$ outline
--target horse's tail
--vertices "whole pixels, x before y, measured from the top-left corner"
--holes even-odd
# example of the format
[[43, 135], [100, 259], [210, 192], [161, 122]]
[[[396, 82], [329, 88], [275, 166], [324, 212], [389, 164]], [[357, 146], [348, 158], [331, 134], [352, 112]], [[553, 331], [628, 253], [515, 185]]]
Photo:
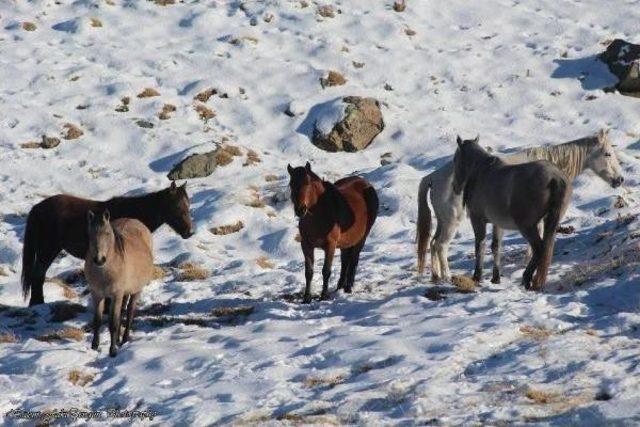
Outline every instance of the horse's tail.
[[26, 223], [24, 238], [22, 257], [22, 268], [21, 277], [23, 296], [26, 301], [31, 291], [33, 281], [36, 271], [37, 247], [38, 225], [38, 212], [36, 209], [32, 209], [29, 214]]
[[549, 185], [550, 193], [550, 198], [548, 212], [544, 220], [543, 246], [541, 256], [533, 282], [533, 289], [540, 290], [546, 281], [553, 254], [555, 238], [557, 228], [568, 205], [571, 193], [571, 185], [567, 178], [563, 177], [552, 180]]
[[418, 214], [416, 238], [417, 242], [418, 273], [422, 274], [424, 270], [426, 253], [429, 249], [432, 217], [427, 198], [428, 192], [432, 184], [431, 174], [424, 177], [420, 183], [418, 193]]

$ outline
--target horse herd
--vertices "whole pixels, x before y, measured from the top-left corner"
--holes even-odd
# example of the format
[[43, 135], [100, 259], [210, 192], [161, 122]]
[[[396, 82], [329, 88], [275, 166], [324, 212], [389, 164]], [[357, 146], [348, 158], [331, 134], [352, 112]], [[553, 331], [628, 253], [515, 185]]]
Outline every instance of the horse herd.
[[[558, 145], [536, 147], [498, 157], [481, 147], [478, 138], [464, 141], [458, 137], [454, 159], [421, 180], [418, 193], [417, 250], [419, 274], [424, 272], [426, 252], [431, 248], [432, 280], [450, 279], [447, 257], [448, 246], [467, 210], [475, 236], [475, 267], [473, 279], [481, 282], [487, 223], [493, 224], [492, 252], [494, 261], [492, 283], [500, 282], [500, 252], [503, 230], [518, 230], [529, 243], [529, 259], [521, 282], [526, 289], [540, 290], [545, 283], [552, 256], [556, 230], [570, 202], [573, 179], [588, 168], [615, 188], [623, 183], [619, 162], [608, 137], [608, 131], [600, 130], [597, 135]], [[110, 356], [116, 356], [118, 346], [128, 340], [140, 292], [153, 278], [153, 246], [151, 233], [166, 223], [185, 240], [193, 234], [186, 183], [179, 187], [173, 182], [169, 188], [137, 197], [119, 197], [104, 201], [95, 201], [62, 194], [50, 197], [36, 204], [29, 213], [25, 230], [22, 263], [22, 285], [25, 298], [31, 295], [29, 306], [44, 303], [43, 286], [48, 268], [61, 250], [85, 261], [85, 274], [94, 302], [94, 336], [91, 348], [98, 349], [105, 301], [109, 299]], [[322, 249], [325, 254], [322, 272], [323, 284], [321, 299], [329, 299], [329, 282], [335, 250], [340, 248], [341, 268], [337, 288], [352, 293], [360, 253], [378, 214], [379, 203], [376, 191], [370, 183], [359, 177], [347, 177], [332, 183], [322, 180], [307, 163], [301, 167], [287, 166], [292, 203], [297, 217], [305, 266], [304, 303], [310, 303], [315, 249]], [[434, 237], [430, 238], [432, 218], [427, 199], [428, 190], [437, 221]], [[120, 336], [122, 309], [127, 315], [124, 334]]]

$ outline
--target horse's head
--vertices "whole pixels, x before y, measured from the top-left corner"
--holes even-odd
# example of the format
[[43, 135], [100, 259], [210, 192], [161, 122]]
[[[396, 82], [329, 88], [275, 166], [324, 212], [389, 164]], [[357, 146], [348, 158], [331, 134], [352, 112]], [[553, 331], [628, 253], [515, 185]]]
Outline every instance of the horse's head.
[[590, 150], [586, 162], [585, 167], [590, 169], [614, 188], [618, 187], [624, 182], [619, 161], [610, 141], [608, 137], [609, 130], [602, 129], [598, 132], [596, 141]]
[[186, 191], [186, 182], [181, 186], [176, 186], [175, 182], [172, 182], [169, 188], [165, 190], [165, 221], [170, 227], [184, 239], [191, 237], [194, 233], [190, 213], [190, 203], [188, 195]]
[[287, 165], [287, 169], [290, 176], [289, 186], [291, 191], [291, 198], [296, 216], [303, 218], [309, 213], [310, 209], [317, 201], [317, 197], [313, 183], [316, 177], [314, 173], [311, 170], [311, 166], [308, 161], [304, 167], [297, 167], [293, 168], [291, 165]]
[[104, 266], [111, 251], [114, 245], [115, 239], [114, 232], [110, 224], [110, 212], [106, 210], [100, 214], [96, 214], [92, 211], [88, 211], [87, 216], [89, 243], [89, 248], [87, 256], [96, 266], [100, 267]]
[[475, 161], [474, 153], [479, 150], [484, 151], [479, 145], [479, 136], [472, 140], [462, 140], [459, 135], [456, 140], [458, 147], [455, 153], [453, 162], [454, 164], [454, 169], [453, 190], [455, 194], [460, 194], [465, 186], [470, 175], [471, 170]]

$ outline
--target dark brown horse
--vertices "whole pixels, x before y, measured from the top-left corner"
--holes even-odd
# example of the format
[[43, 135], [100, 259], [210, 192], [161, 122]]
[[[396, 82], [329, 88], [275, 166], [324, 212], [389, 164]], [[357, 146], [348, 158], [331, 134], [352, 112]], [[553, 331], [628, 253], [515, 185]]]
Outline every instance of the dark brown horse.
[[30, 306], [43, 303], [43, 285], [48, 268], [60, 251], [64, 250], [76, 258], [84, 259], [89, 246], [87, 227], [87, 211], [102, 212], [108, 209], [113, 219], [124, 217], [138, 219], [152, 232], [165, 223], [185, 239], [193, 235], [191, 218], [189, 211], [190, 205], [185, 183], [178, 188], [173, 181], [170, 187], [160, 191], [136, 197], [118, 197], [105, 201], [95, 201], [62, 194], [50, 197], [40, 202], [33, 207], [28, 215], [25, 232], [22, 260], [22, 286], [25, 300], [31, 292]]
[[341, 249], [341, 272], [337, 287], [348, 293], [352, 292], [355, 276], [360, 254], [371, 228], [377, 216], [379, 203], [376, 191], [367, 181], [359, 177], [351, 177], [340, 179], [333, 184], [322, 180], [312, 170], [308, 161], [304, 167], [289, 168], [291, 197], [296, 215], [299, 219], [299, 227], [302, 248], [305, 259], [305, 272], [306, 284], [303, 301], [308, 304], [311, 300], [311, 283], [313, 275], [314, 257], [314, 248], [324, 249], [325, 257], [322, 271], [323, 279], [323, 287], [321, 299], [329, 298], [328, 286], [335, 249]]

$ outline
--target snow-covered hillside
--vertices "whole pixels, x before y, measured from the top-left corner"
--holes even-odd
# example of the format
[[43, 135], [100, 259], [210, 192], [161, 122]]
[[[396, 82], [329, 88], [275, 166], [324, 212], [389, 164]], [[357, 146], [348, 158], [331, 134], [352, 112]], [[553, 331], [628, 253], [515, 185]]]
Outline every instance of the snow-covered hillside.
[[[3, 424], [19, 423], [6, 412], [80, 408], [97, 412], [113, 408], [154, 412], [156, 425], [404, 424], [458, 425], [528, 423], [575, 425], [635, 425], [640, 422], [640, 222], [636, 219], [640, 170], [640, 99], [602, 91], [617, 81], [595, 57], [615, 37], [638, 43], [639, 0], [484, 0], [409, 0], [405, 12], [394, 12], [391, 0], [246, 0], [183, 0], [164, 6], [145, 0], [5, 0], [0, 2], [0, 270], [0, 419]], [[486, 282], [474, 293], [458, 293], [452, 284], [433, 285], [415, 272], [416, 193], [420, 178], [446, 162], [454, 152], [456, 135], [481, 138], [481, 143], [498, 151], [514, 147], [561, 142], [589, 135], [606, 126], [623, 162], [625, 185], [615, 190], [589, 172], [579, 177], [565, 222], [576, 230], [559, 238], [546, 292], [525, 292], [520, 286], [525, 245], [517, 233], [505, 237], [505, 277], [499, 286]], [[187, 182], [196, 234], [184, 241], [166, 226], [155, 233], [156, 262], [167, 273], [144, 290], [132, 339], [113, 360], [107, 356], [106, 329], [100, 354], [90, 349], [91, 333], [78, 333], [91, 318], [84, 282], [72, 278], [83, 262], [61, 255], [48, 272], [44, 305], [29, 310], [22, 298], [19, 277], [25, 217], [32, 205], [49, 195], [65, 192], [96, 199], [139, 194], [167, 187], [170, 167], [190, 154], [211, 150], [220, 142], [239, 147], [241, 155], [208, 177]], [[308, 159], [326, 180], [359, 173], [375, 185], [381, 200], [381, 212], [364, 249], [353, 295], [336, 294], [332, 301], [299, 304], [304, 278], [296, 221], [288, 197], [286, 164], [301, 165]], [[311, 107], [346, 95], [378, 98], [387, 127], [368, 148], [358, 153], [328, 153], [313, 146], [304, 124]], [[470, 274], [474, 237], [466, 221], [449, 252], [454, 274]], [[68, 122], [84, 133], [52, 149], [26, 148], [44, 135], [61, 138]], [[318, 81], [333, 69], [346, 77], [346, 85], [323, 88]], [[214, 234], [210, 229], [241, 222], [243, 227], [233, 234]], [[322, 257], [318, 251], [313, 291], [319, 295]], [[193, 98], [210, 87], [218, 92], [204, 103]], [[317, 6], [332, 5], [335, 17], [321, 17]], [[330, 289], [335, 289], [340, 264], [336, 260]], [[159, 96], [137, 97], [148, 87]], [[204, 121], [202, 105], [216, 114]]]

